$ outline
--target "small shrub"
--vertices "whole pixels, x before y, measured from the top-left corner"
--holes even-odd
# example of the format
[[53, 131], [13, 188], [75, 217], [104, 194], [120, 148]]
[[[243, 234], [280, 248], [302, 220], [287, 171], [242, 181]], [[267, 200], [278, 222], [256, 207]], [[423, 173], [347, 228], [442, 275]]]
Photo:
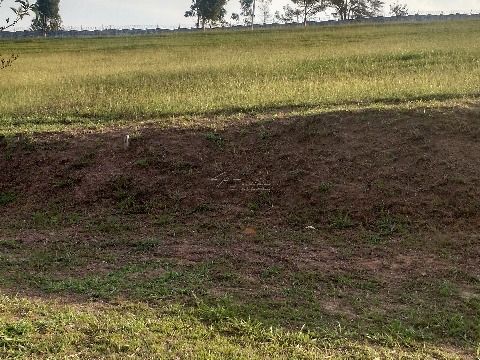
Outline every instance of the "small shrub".
[[0, 206], [5, 206], [9, 204], [14, 202], [16, 199], [16, 194], [15, 194], [11, 192], [4, 192], [0, 193]]
[[114, 200], [115, 200], [120, 211], [125, 214], [140, 214], [147, 213], [150, 209], [150, 205], [146, 199], [146, 194], [143, 192], [137, 189], [131, 177], [119, 176], [110, 181], [108, 186]]
[[80, 182], [80, 179], [70, 177], [66, 177], [66, 178], [58, 180], [53, 184], [54, 188], [61, 189], [71, 188], [73, 187]]
[[381, 237], [386, 237], [401, 233], [403, 233], [406, 229], [406, 225], [405, 221], [398, 217], [390, 215], [389, 213], [382, 212], [381, 216], [380, 216], [376, 222], [376, 229], [378, 233]]
[[333, 186], [331, 183], [327, 182], [325, 183], [323, 182], [319, 185], [318, 190], [318, 191], [322, 193], [326, 193], [330, 192]]
[[137, 159], [139, 160], [135, 161], [135, 165], [142, 168], [147, 168], [150, 164], [149, 159], [145, 158], [141, 159]]
[[226, 140], [217, 133], [213, 132], [208, 132], [205, 137], [208, 141], [219, 147], [225, 146], [224, 145], [225, 141]]
[[94, 161], [96, 154], [93, 152], [87, 152], [77, 159], [71, 164], [70, 169], [75, 170], [80, 170], [86, 168], [90, 166], [94, 163]]
[[332, 218], [331, 223], [331, 227], [337, 229], [345, 229], [350, 228], [354, 225], [353, 222], [348, 213], [339, 213], [334, 217]]

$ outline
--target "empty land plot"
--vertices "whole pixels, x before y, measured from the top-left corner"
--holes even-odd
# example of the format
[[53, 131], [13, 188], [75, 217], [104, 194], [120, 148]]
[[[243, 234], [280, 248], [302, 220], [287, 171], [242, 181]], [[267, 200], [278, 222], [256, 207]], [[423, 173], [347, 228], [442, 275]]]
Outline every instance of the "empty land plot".
[[[0, 190], [0, 358], [201, 358], [476, 359], [480, 350], [480, 108], [477, 100], [479, 71], [478, 22], [344, 27], [254, 33], [211, 33], [163, 37], [62, 40], [2, 43], [2, 48], [17, 46], [23, 58], [3, 75], [13, 84], [1, 92]], [[127, 133], [132, 141], [126, 150], [122, 141]]]

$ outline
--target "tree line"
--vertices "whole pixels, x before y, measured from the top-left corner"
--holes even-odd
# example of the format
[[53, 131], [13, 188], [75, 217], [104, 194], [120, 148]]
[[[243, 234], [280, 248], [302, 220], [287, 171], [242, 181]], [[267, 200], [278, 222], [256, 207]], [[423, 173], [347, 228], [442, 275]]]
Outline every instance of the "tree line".
[[[284, 6], [282, 12], [277, 11], [273, 17], [276, 21], [285, 23], [300, 22], [307, 26], [308, 22], [319, 14], [330, 9], [335, 17], [342, 20], [364, 18], [376, 16], [380, 13], [384, 5], [383, 0], [290, 0], [291, 4]], [[0, 32], [14, 26], [32, 11], [34, 15], [31, 25], [31, 30], [41, 32], [46, 36], [48, 32], [62, 29], [62, 21], [59, 11], [60, 0], [36, 0], [34, 4], [27, 0], [10, 0], [15, 5], [10, 7], [12, 11], [11, 16], [0, 20]], [[197, 28], [204, 29], [208, 26], [226, 25], [226, 7], [228, 0], [192, 0], [191, 6], [185, 13], [185, 17], [195, 18]], [[239, 0], [240, 13], [232, 13], [230, 20], [237, 24], [242, 22], [246, 25], [254, 26], [255, 19], [258, 15], [264, 24], [272, 20], [271, 8], [272, 0]], [[408, 14], [407, 5], [396, 3], [390, 6], [391, 15], [403, 16]], [[15, 54], [5, 57], [0, 54], [0, 70], [9, 66], [18, 58]], [[4, 4], [5, 0], [0, 0], [0, 8]]]
[[[272, 17], [271, 10], [272, 0], [239, 0], [240, 13], [233, 13], [229, 19], [234, 23], [254, 26], [256, 16], [265, 24], [272, 20], [284, 23], [303, 23], [305, 26], [320, 13], [330, 10], [332, 15], [341, 20], [355, 19], [373, 17], [380, 14], [384, 6], [384, 0], [290, 0], [291, 4], [284, 6], [282, 11], [277, 11]], [[59, 11], [60, 0], [37, 0], [32, 4], [27, 0], [12, 0], [16, 6], [12, 7], [13, 13], [12, 18], [5, 19], [5, 25], [0, 25], [0, 32], [13, 26], [31, 11], [34, 15], [31, 25], [31, 30], [43, 32], [46, 36], [48, 32], [62, 29], [62, 21]], [[229, 0], [192, 0], [191, 6], [185, 13], [185, 17], [195, 18], [197, 28], [203, 28], [229, 24], [226, 20], [226, 6]], [[402, 16], [408, 14], [407, 6], [396, 2], [390, 8], [391, 15]], [[6, 0], [0, 0], [0, 5]]]
[[[290, 0], [291, 3], [283, 7], [283, 11], [276, 11], [274, 15], [271, 14], [271, 10], [272, 0], [239, 0], [241, 12], [232, 14], [230, 19], [233, 23], [253, 26], [255, 22], [255, 18], [259, 17], [262, 23], [265, 24], [272, 20], [283, 23], [302, 23], [306, 26], [313, 19], [321, 13], [330, 11], [333, 16], [341, 20], [357, 19], [374, 17], [380, 15], [384, 7], [384, 0]], [[196, 27], [204, 29], [208, 26], [210, 27], [229, 24], [225, 17], [227, 13], [225, 8], [227, 4], [228, 0], [192, 0], [191, 6], [185, 13], [185, 17], [192, 17], [196, 19]], [[390, 13], [395, 16], [403, 16], [408, 15], [408, 9], [406, 4], [394, 3], [390, 8]]]

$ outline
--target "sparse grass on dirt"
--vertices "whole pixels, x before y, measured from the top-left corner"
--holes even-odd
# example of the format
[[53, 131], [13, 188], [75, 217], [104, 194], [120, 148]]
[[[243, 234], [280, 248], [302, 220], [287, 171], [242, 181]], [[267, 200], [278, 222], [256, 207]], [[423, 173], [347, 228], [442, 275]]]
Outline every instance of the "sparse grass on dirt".
[[[414, 359], [477, 359], [480, 355], [480, 113], [478, 101], [480, 69], [480, 28], [477, 21], [448, 23], [341, 27], [247, 33], [225, 32], [158, 37], [0, 42], [1, 52], [14, 48], [22, 55], [13, 68], [1, 72], [0, 103], [0, 358], [5, 359]], [[123, 147], [126, 134], [131, 135], [129, 148]]]

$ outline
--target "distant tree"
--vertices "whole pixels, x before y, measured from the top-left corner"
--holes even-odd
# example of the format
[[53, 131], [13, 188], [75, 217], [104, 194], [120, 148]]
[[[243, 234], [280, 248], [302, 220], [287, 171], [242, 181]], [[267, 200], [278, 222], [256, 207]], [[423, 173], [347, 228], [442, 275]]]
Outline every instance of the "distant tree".
[[224, 19], [227, 12], [225, 8], [228, 0], [204, 0], [207, 5], [203, 13], [205, 14], [206, 22], [211, 26], [219, 24], [226, 24]]
[[[4, 31], [14, 26], [25, 16], [30, 12], [31, 6], [28, 1], [20, 0], [13, 0], [13, 6], [10, 8], [12, 12], [12, 16], [4, 19], [0, 23], [0, 32]], [[12, 65], [12, 63], [19, 57], [15, 53], [7, 57], [3, 57], [0, 53], [0, 70], [4, 69]], [[0, 0], [0, 7], [1, 7], [5, 0]]]
[[409, 12], [407, 5], [408, 4], [395, 3], [391, 5], [390, 6], [390, 14], [393, 16], [401, 17], [404, 16], [408, 16]]
[[192, 0], [192, 3], [189, 10], [186, 11], [184, 15], [186, 17], [195, 17], [196, 19], [196, 29], [200, 28], [201, 22], [202, 17], [200, 9], [200, 1], [198, 0]]
[[262, 22], [264, 25], [268, 23], [270, 21], [271, 17], [271, 10], [272, 0], [258, 0], [258, 8], [262, 17]]
[[285, 20], [283, 15], [279, 10], [275, 11], [274, 17], [274, 21], [276, 22], [285, 23]]
[[192, 4], [189, 10], [185, 12], [185, 17], [196, 17], [197, 21], [195, 27], [205, 29], [206, 25], [210, 25], [211, 26], [222, 23], [223, 25], [226, 12], [225, 6], [228, 0], [192, 0]]
[[256, 8], [256, 0], [240, 0], [241, 11], [241, 15], [244, 17], [244, 21], [246, 25], [250, 25], [253, 29], [254, 25]]
[[33, 10], [35, 14], [35, 17], [32, 22], [31, 29], [35, 31], [42, 31], [45, 36], [48, 32], [57, 30], [61, 29], [62, 21], [59, 12], [59, 4], [60, 0], [37, 0], [37, 3], [33, 6]]
[[283, 12], [276, 11], [275, 15], [275, 19], [280, 22], [283, 23], [294, 23], [292, 22], [300, 23], [300, 20], [302, 16], [302, 12], [301, 10], [297, 8], [293, 8], [289, 5], [285, 5], [287, 6], [283, 6]]
[[284, 14], [276, 13], [276, 18], [281, 21], [286, 23], [293, 22], [296, 18], [296, 22], [300, 22], [300, 17], [305, 27], [307, 25], [309, 20], [319, 13], [325, 10], [327, 6], [327, 0], [291, 0], [293, 7], [289, 5], [283, 7]]
[[334, 15], [343, 20], [366, 18], [373, 17], [379, 15], [385, 3], [381, 0], [328, 0], [330, 6], [335, 10]]
[[239, 23], [240, 19], [240, 15], [237, 13], [232, 13], [230, 18], [233, 23], [237, 25]]

